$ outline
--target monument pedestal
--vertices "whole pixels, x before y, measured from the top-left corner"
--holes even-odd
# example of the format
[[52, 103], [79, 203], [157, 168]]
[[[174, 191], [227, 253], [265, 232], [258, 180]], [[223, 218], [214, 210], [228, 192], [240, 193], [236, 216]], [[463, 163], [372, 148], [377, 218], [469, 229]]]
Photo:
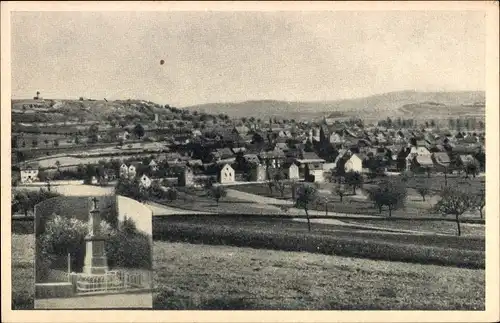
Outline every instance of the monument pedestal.
[[[105, 251], [105, 242], [106, 238], [100, 234], [100, 214], [96, 204], [94, 204], [93, 208], [90, 212], [89, 219], [89, 233], [85, 239], [86, 243], [85, 255], [83, 273], [90, 275], [104, 275], [108, 270], [108, 266]], [[96, 198], [92, 202], [97, 203]]]
[[86, 274], [104, 274], [108, 271], [107, 258], [105, 254], [105, 239], [101, 237], [92, 237], [88, 236], [86, 239], [86, 252], [84, 262], [83, 272]]

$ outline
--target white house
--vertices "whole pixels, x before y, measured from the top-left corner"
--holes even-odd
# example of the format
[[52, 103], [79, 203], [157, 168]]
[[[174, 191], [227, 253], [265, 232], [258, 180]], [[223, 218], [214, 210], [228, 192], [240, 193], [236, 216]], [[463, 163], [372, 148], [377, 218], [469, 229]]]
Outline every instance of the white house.
[[299, 179], [299, 167], [294, 163], [293, 163], [289, 166], [288, 171], [288, 179], [292, 180], [297, 179]]
[[120, 167], [120, 177], [127, 177], [128, 175], [128, 166], [126, 164], [122, 164]]
[[152, 159], [149, 164], [150, 169], [153, 171], [157, 171], [158, 169], [158, 164], [154, 161], [156, 160]]
[[118, 135], [118, 139], [127, 140], [129, 139], [130, 135], [128, 131], [125, 131], [123, 132]]
[[128, 166], [128, 175], [131, 179], [132, 178], [136, 176], [136, 169], [135, 165], [132, 164]]
[[352, 154], [351, 156], [346, 162], [344, 166], [345, 173], [346, 172], [352, 171], [361, 173], [363, 168], [362, 165], [363, 159], [357, 154]]
[[310, 163], [311, 164], [306, 164], [306, 171], [309, 176], [309, 177], [314, 179], [314, 182], [320, 183], [324, 182], [324, 173], [323, 169], [322, 164]]
[[22, 167], [20, 170], [20, 179], [21, 183], [30, 183], [38, 180], [38, 175], [39, 171], [38, 168], [33, 165], [29, 165]]
[[224, 164], [219, 170], [217, 177], [219, 183], [234, 183], [235, 181], [235, 172], [233, 168], [228, 164]]
[[150, 178], [144, 174], [140, 179], [140, 185], [145, 188], [149, 188], [151, 186], [152, 182]]

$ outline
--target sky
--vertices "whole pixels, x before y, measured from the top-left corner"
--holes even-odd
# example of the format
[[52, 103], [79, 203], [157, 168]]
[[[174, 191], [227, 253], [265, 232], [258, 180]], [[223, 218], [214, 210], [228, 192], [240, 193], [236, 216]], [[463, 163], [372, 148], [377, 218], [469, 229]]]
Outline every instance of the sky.
[[385, 11], [373, 12], [320, 11], [316, 12], [13, 12], [11, 17], [12, 29], [12, 98], [32, 98], [39, 90], [43, 98], [66, 99], [84, 97], [96, 99], [142, 99], [179, 107], [216, 102], [235, 102], [266, 99], [296, 101], [318, 101], [354, 98], [401, 90], [440, 91], [485, 90], [485, 59], [486, 29], [484, 12], [474, 11], [431, 11], [423, 12]]

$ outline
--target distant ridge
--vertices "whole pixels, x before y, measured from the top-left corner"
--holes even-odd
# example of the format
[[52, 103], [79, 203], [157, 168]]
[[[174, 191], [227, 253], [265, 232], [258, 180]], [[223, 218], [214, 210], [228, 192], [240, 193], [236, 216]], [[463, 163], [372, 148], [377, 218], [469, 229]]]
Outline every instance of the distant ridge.
[[[404, 117], [421, 118], [425, 117], [430, 118], [429, 112], [437, 118], [447, 117], [451, 115], [460, 114], [484, 116], [484, 106], [478, 105], [477, 102], [485, 102], [485, 91], [424, 92], [409, 90], [384, 93], [361, 98], [326, 101], [312, 101], [294, 102], [274, 100], [251, 100], [239, 102], [210, 103], [184, 107], [187, 109], [216, 114], [223, 113], [235, 118], [252, 116], [263, 119], [271, 117], [276, 117], [292, 119], [310, 119], [321, 118], [334, 112], [338, 115], [340, 113], [345, 116], [357, 116], [377, 120], [382, 118], [398, 116]], [[432, 108], [438, 109], [433, 113]]]

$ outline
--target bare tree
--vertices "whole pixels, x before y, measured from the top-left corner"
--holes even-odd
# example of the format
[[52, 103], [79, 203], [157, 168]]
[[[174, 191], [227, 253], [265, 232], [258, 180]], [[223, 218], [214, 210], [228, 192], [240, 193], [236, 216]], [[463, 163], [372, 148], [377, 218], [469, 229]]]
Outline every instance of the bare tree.
[[274, 175], [273, 179], [273, 183], [272, 181], [273, 186], [277, 188], [282, 198], [284, 197], [284, 193], [288, 183], [287, 184], [286, 178], [282, 172], [278, 172]]
[[425, 201], [425, 197], [429, 195], [430, 191], [430, 188], [426, 186], [422, 186], [417, 188], [417, 192], [422, 196], [423, 200], [424, 201]]
[[470, 194], [453, 188], [446, 188], [440, 194], [441, 198], [439, 202], [433, 207], [435, 211], [444, 215], [454, 215], [457, 226], [457, 235], [461, 236], [460, 216], [472, 207], [472, 200]]
[[344, 187], [342, 185], [338, 185], [334, 190], [333, 193], [339, 196], [340, 197], [340, 201], [342, 204], [343, 200], [343, 196], [344, 197], [346, 192], [345, 191]]
[[485, 205], [486, 201], [485, 197], [485, 193], [484, 189], [481, 189], [479, 193], [472, 197], [472, 207], [478, 210], [480, 214], [480, 218], [483, 219], [483, 212]]
[[311, 185], [303, 184], [298, 188], [297, 193], [297, 206], [303, 208], [306, 214], [308, 226], [308, 230], [310, 233], [311, 229], [310, 219], [308, 211], [310, 205], [315, 202], [318, 196], [317, 191], [315, 187]]
[[224, 186], [217, 185], [219, 186], [212, 186], [209, 191], [209, 195], [216, 200], [217, 206], [219, 205], [219, 200], [224, 197], [227, 196], [227, 191]]

